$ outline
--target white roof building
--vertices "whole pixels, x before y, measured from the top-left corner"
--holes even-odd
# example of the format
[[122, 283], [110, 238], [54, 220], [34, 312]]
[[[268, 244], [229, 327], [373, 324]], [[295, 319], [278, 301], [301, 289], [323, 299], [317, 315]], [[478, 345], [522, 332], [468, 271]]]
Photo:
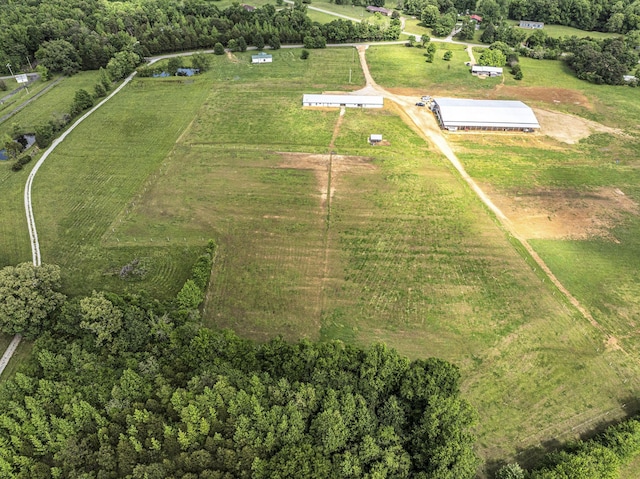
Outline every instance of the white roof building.
[[351, 95], [346, 94], [342, 95], [338, 94], [303, 94], [303, 106], [320, 107], [336, 107], [373, 108], [383, 108], [383, 96], [377, 96]]
[[509, 130], [532, 131], [541, 127], [532, 109], [520, 101], [484, 100], [479, 100], [444, 98], [435, 98], [433, 102], [432, 108], [442, 128], [452, 131], [461, 130]]
[[260, 52], [260, 53], [256, 55], [252, 55], [252, 64], [265, 63], [270, 63], [274, 60], [272, 60], [272, 56], [273, 55], [262, 52]]
[[499, 76], [503, 75], [503, 68], [501, 67], [484, 66], [478, 65], [472, 65], [472, 74], [476, 75]]

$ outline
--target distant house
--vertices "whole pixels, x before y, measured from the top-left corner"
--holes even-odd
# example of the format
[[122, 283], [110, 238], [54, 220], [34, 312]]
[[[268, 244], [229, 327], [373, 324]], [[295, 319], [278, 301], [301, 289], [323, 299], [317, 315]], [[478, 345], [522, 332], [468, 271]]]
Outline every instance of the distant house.
[[271, 54], [267, 54], [263, 52], [260, 52], [260, 53], [256, 55], [252, 55], [252, 64], [268, 63], [272, 63], [272, 56]]
[[381, 7], [371, 6], [371, 5], [366, 7], [366, 10], [371, 13], [379, 13], [385, 16], [391, 16], [393, 12], [394, 11]]
[[256, 8], [256, 7], [250, 5], [244, 4], [240, 5], [247, 11], [249, 12], [253, 12]]
[[474, 14], [470, 16], [471, 21], [472, 20], [474, 20], [479, 23], [482, 22], [483, 18], [481, 16]]
[[484, 66], [478, 65], [473, 65], [471, 71], [473, 75], [482, 75], [492, 77], [502, 76], [503, 72], [503, 68], [501, 67]]
[[542, 22], [529, 21], [521, 20], [519, 24], [520, 29], [521, 28], [534, 29], [541, 29], [544, 27], [544, 23]]

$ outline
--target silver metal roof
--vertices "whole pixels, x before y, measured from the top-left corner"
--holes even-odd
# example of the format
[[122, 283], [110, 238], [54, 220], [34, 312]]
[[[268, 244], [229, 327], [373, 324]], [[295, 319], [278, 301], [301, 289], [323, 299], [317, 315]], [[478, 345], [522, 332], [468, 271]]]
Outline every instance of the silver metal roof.
[[500, 67], [485, 66], [477, 65], [473, 65], [472, 68], [472, 72], [482, 72], [491, 73], [491, 72], [498, 73], [502, 73], [504, 68]]
[[539, 129], [540, 125], [532, 109], [520, 101], [484, 100], [479, 100], [444, 98], [437, 98], [433, 100], [439, 109], [441, 119], [445, 128], [452, 127], [485, 127], [528, 128]]
[[343, 104], [362, 104], [383, 106], [383, 96], [352, 95], [344, 94], [345, 95], [331, 94], [303, 94], [303, 103]]

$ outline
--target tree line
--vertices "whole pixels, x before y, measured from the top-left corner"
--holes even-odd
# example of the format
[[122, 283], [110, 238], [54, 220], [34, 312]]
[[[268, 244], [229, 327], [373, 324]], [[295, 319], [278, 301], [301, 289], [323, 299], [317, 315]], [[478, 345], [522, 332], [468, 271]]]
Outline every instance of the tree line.
[[312, 22], [306, 14], [306, 6], [299, 0], [293, 8], [278, 9], [270, 4], [251, 10], [236, 3], [222, 10], [207, 0], [155, 0], [111, 2], [100, 0], [47, 0], [39, 1], [18, 0], [3, 3], [0, 12], [0, 71], [8, 73], [7, 62], [17, 68], [36, 60], [53, 72], [71, 74], [79, 70], [94, 70], [105, 66], [119, 52], [132, 52], [141, 57], [159, 53], [215, 47], [216, 42], [226, 46], [231, 42], [259, 46], [269, 45], [275, 48], [287, 43], [303, 43], [305, 37], [322, 39], [321, 44], [361, 40], [397, 39], [400, 33], [399, 23], [390, 25], [377, 22], [365, 22], [360, 26], [344, 20], [326, 25]]
[[411, 361], [381, 344], [365, 349], [336, 342], [316, 343], [305, 341], [290, 344], [278, 338], [261, 345], [241, 338], [229, 331], [215, 331], [201, 326], [199, 310], [217, 251], [213, 241], [195, 264], [191, 275], [175, 298], [160, 302], [141, 292], [122, 296], [98, 291], [87, 297], [67, 299], [60, 292], [60, 272], [57, 266], [24, 264], [0, 270], [0, 330], [36, 339], [31, 356], [12, 379], [0, 383], [0, 477], [42, 478], [71, 477], [99, 478], [286, 478], [474, 478], [479, 461], [473, 450], [476, 411], [460, 396], [460, 373], [455, 366], [435, 358]]

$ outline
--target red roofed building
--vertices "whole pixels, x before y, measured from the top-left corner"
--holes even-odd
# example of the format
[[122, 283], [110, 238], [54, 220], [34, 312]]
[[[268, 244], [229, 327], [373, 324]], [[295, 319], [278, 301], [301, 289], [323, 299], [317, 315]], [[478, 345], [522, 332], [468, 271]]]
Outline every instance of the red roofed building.
[[477, 22], [482, 22], [483, 18], [481, 16], [474, 14], [470, 16], [470, 19], [475, 20]]

